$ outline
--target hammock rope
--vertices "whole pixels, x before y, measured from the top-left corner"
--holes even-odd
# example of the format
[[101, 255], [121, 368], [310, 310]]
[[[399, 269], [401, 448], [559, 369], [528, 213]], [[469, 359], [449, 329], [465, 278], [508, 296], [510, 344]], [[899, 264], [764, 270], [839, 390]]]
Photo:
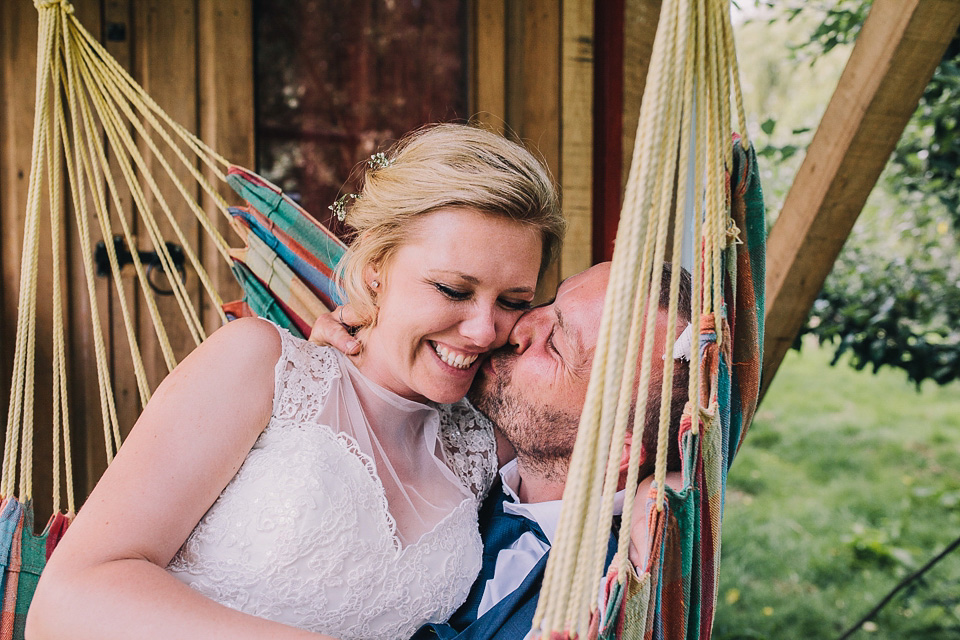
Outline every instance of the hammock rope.
[[[103, 330], [97, 320], [101, 313], [93, 267], [91, 218], [103, 239], [118, 304], [120, 320], [126, 334], [139, 400], [145, 404], [152, 394], [138, 341], [131, 296], [123, 280], [113, 237], [115, 224], [130, 250], [134, 272], [167, 369], [172, 370], [178, 364], [138, 250], [138, 239], [133, 219], [114, 212], [124, 212], [122, 180], [142, 228], [154, 249], [195, 345], [207, 337], [200, 316], [184, 282], [173, 275], [177, 270], [151, 203], [158, 207], [221, 320], [226, 321], [219, 294], [154, 175], [166, 176], [225, 262], [232, 263], [228, 245], [191, 190], [176, 173], [184, 168], [217, 210], [233, 225], [226, 200], [198, 167], [198, 159], [216, 180], [225, 183], [228, 161], [167, 115], [75, 17], [73, 7], [67, 0], [34, 1], [38, 14], [37, 80], [31, 166], [25, 217], [16, 343], [0, 493], [27, 501], [32, 497], [37, 288], [41, 249], [40, 227], [45, 191], [51, 229], [50, 242], [53, 276], [52, 324], [54, 512], [61, 511], [61, 469], [65, 469], [67, 513], [76, 512], [70, 444], [62, 277], [64, 202], [60, 166], [62, 160], [70, 187], [69, 200], [75, 214], [85, 272], [107, 459], [110, 463], [122, 441]], [[130, 130], [131, 125], [150, 154], [148, 161]]]
[[[691, 433], [698, 436], [701, 418], [709, 425], [718, 410], [716, 404], [700, 407], [700, 348], [701, 313], [712, 316], [717, 346], [724, 340], [723, 253], [738, 231], [730, 225], [726, 172], [732, 168], [731, 101], [735, 99], [741, 142], [746, 148], [745, 124], [728, 0], [665, 0], [653, 49], [602, 318], [587, 397], [570, 468], [556, 538], [551, 550], [534, 624], [548, 638], [554, 633], [586, 634], [595, 616], [627, 429], [632, 412], [633, 430], [622, 522], [631, 522], [639, 472], [641, 445], [650, 386], [659, 383], [659, 419], [654, 480], [656, 513], [664, 512], [674, 366], [673, 350], [677, 324], [680, 269], [673, 269], [670, 277], [662, 375], [654, 376], [654, 335], [657, 330], [662, 269], [668, 252], [677, 261], [681, 255], [684, 224], [691, 226], [694, 240], [691, 328], [694, 344], [690, 354], [687, 410], [694, 418]], [[630, 526], [623, 526], [619, 540], [616, 571], [621, 585], [632, 568], [629, 562]], [[686, 187], [691, 171], [694, 185], [691, 203], [687, 200]], [[693, 472], [684, 465], [684, 486], [690, 485]]]

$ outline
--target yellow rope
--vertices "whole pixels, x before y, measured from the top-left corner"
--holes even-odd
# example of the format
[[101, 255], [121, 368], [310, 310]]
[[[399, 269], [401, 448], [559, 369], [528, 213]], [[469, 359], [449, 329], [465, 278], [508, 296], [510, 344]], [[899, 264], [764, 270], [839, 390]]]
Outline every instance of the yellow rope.
[[[100, 316], [95, 279], [92, 268], [91, 236], [89, 230], [87, 200], [81, 195], [86, 192], [85, 184], [89, 184], [98, 218], [104, 217], [105, 207], [100, 187], [102, 183], [93, 171], [89, 157], [82, 154], [80, 140], [81, 124], [78, 103], [84, 103], [78, 95], [79, 89], [71, 47], [64, 43], [66, 86], [72, 130], [77, 139], [74, 144], [65, 138], [65, 157], [70, 184], [76, 186], [71, 191], [75, 211], [80, 213], [77, 218], [82, 256], [85, 266], [88, 300], [90, 304], [101, 411], [107, 462], [111, 463], [119, 442], [119, 429], [102, 328], [97, 320]], [[105, 242], [112, 271], [120, 272], [111, 242]], [[125, 297], [121, 284], [118, 293], [121, 309], [125, 310]], [[62, 14], [63, 34], [68, 33], [67, 14]], [[64, 113], [60, 111], [56, 116], [66, 130]]]
[[[663, 509], [666, 497], [666, 468], [673, 389], [673, 350], [678, 320], [680, 268], [672, 270], [667, 296], [665, 354], [654, 353], [662, 273], [670, 233], [672, 261], [680, 261], [685, 216], [692, 215], [693, 255], [690, 369], [687, 410], [693, 418], [692, 432], [696, 436], [703, 411], [699, 402], [700, 314], [713, 313], [719, 343], [723, 277], [721, 256], [727, 233], [726, 171], [731, 161], [730, 134], [731, 90], [737, 94], [740, 127], [744, 121], [727, 0], [664, 0], [652, 55], [605, 302], [590, 383], [568, 476], [564, 502], [533, 625], [545, 635], [565, 629], [575, 635], [586, 632], [596, 601], [609, 534], [621, 457], [632, 408], [633, 436], [623, 516], [625, 524], [631, 522], [649, 390], [658, 358], [664, 355], [659, 393], [660, 417], [654, 481], [657, 488], [656, 509]], [[624, 525], [620, 541], [618, 574], [623, 581], [628, 569], [629, 525]], [[686, 187], [690, 170], [693, 187], [692, 201], [688, 201]]]
[[[29, 500], [32, 494], [35, 372], [37, 348], [37, 285], [40, 268], [40, 223], [43, 204], [49, 208], [51, 261], [43, 267], [52, 269], [52, 369], [53, 507], [61, 511], [61, 472], [66, 485], [66, 510], [71, 514], [76, 510], [72, 473], [63, 280], [65, 205], [60, 162], [65, 168], [70, 204], [75, 217], [89, 305], [107, 461], [111, 461], [122, 440], [93, 266], [91, 218], [95, 218], [104, 243], [141, 403], [146, 403], [152, 392], [137, 339], [138, 327], [112, 239], [116, 224], [131, 250], [133, 268], [166, 365], [172, 370], [177, 361], [139, 255], [134, 216], [128, 219], [119, 181], [126, 183], [141, 227], [152, 244], [195, 344], [207, 336], [192, 296], [178, 276], [161, 227], [151, 211], [154, 206], [164, 213], [167, 231], [175, 236], [212, 307], [225, 322], [221, 300], [189, 237], [176, 217], [154, 174], [166, 176], [222, 257], [229, 264], [229, 246], [197, 199], [203, 193], [227, 221], [231, 219], [226, 202], [207, 175], [223, 184], [228, 161], [167, 115], [77, 19], [68, 0], [33, 0], [38, 13], [37, 78], [31, 164], [24, 224], [16, 341], [0, 491], [6, 497], [18, 492], [21, 500]], [[134, 136], [138, 134], [151, 159], [149, 163]], [[190, 186], [176, 173], [184, 168]]]

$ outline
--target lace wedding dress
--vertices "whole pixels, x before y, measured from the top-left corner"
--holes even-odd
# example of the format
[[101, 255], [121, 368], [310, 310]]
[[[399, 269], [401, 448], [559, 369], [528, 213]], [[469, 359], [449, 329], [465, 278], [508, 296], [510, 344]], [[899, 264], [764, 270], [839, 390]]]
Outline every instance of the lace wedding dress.
[[368, 381], [341, 353], [294, 338], [281, 329], [282, 353], [275, 370], [275, 392], [272, 418], [237, 473], [167, 567], [171, 574], [212, 599], [237, 610], [344, 639], [406, 639], [425, 621], [445, 621], [465, 599], [480, 567], [482, 547], [477, 524], [477, 508], [497, 472], [492, 426], [465, 401], [453, 405], [431, 406], [406, 400]]

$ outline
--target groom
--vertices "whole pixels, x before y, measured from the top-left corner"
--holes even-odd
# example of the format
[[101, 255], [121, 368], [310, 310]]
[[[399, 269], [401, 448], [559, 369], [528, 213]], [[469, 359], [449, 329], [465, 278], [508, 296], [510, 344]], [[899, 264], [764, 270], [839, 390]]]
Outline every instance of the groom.
[[[530, 632], [547, 558], [556, 530], [564, 487], [588, 384], [599, 331], [601, 312], [611, 264], [604, 262], [562, 282], [553, 303], [526, 312], [514, 327], [507, 345], [493, 354], [480, 370], [469, 395], [475, 406], [488, 416], [496, 426], [501, 460], [517, 457], [505, 464], [480, 513], [480, 527], [484, 542], [483, 567], [465, 603], [446, 624], [429, 624], [420, 629], [413, 639], [523, 639]], [[657, 436], [662, 365], [655, 357], [642, 445], [640, 479], [652, 475]], [[687, 395], [687, 367], [676, 361], [668, 469], [680, 469], [676, 432]], [[665, 264], [654, 354], [663, 353], [671, 266]], [[689, 323], [690, 276], [682, 270], [678, 331]], [[616, 535], [611, 535], [607, 563], [616, 548]], [[641, 546], [636, 529], [633, 534], [635, 546]], [[643, 518], [634, 518], [634, 523], [646, 524]], [[629, 443], [625, 451], [624, 464], [629, 454]]]

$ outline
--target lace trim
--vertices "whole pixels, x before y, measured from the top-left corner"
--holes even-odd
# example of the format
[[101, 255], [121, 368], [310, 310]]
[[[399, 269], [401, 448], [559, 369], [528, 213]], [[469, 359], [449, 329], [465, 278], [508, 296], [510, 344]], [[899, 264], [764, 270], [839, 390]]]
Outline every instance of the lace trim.
[[495, 480], [498, 464], [493, 426], [489, 419], [471, 405], [466, 399], [450, 405], [439, 405], [441, 445], [448, 456], [448, 464], [468, 489], [482, 502]]

